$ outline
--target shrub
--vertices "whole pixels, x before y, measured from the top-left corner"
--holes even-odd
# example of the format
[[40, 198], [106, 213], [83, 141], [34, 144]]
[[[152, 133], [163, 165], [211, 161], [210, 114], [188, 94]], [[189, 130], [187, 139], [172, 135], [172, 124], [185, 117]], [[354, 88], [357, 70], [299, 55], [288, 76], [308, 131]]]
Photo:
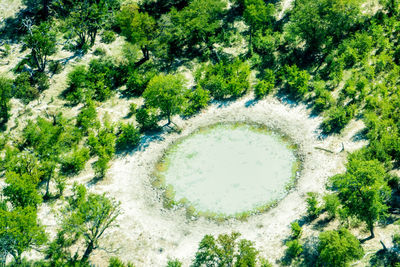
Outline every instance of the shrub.
[[39, 93], [38, 89], [32, 86], [31, 83], [31, 78], [28, 72], [23, 72], [19, 75], [18, 75], [14, 81], [13, 86], [13, 96], [20, 99], [26, 104], [35, 99], [39, 97]]
[[105, 49], [101, 47], [97, 47], [94, 51], [93, 54], [96, 56], [104, 56], [106, 55], [106, 51]]
[[61, 61], [53, 60], [49, 62], [49, 71], [54, 74], [58, 74], [61, 73], [62, 69], [63, 69], [63, 65], [59, 62]]
[[322, 122], [321, 127], [324, 133], [328, 133], [339, 132], [346, 126], [353, 117], [354, 116], [355, 106], [347, 106], [346, 108], [338, 107], [333, 107], [328, 111], [327, 118]]
[[191, 116], [195, 114], [207, 106], [209, 101], [210, 101], [210, 96], [209, 91], [205, 90], [199, 86], [193, 91], [189, 91], [188, 96], [188, 104], [184, 112], [184, 115], [189, 116]]
[[327, 267], [346, 267], [350, 261], [360, 259], [364, 254], [363, 248], [361, 246], [359, 240], [346, 229], [343, 228], [338, 231], [328, 231], [322, 232], [319, 236], [319, 240], [318, 251], [319, 253], [317, 265]]
[[135, 128], [133, 124], [127, 123], [129, 124], [121, 124], [119, 127], [118, 136], [116, 141], [116, 145], [118, 150], [123, 150], [128, 148], [132, 148], [138, 145], [140, 140], [140, 134], [139, 130]]
[[135, 69], [129, 72], [129, 76], [126, 83], [126, 93], [133, 96], [138, 96], [142, 95], [142, 94], [146, 88], [149, 82], [155, 75], [156, 74], [154, 70], [148, 70], [144, 68], [139, 68], [141, 69]]
[[71, 153], [67, 155], [65, 155], [61, 161], [61, 171], [65, 174], [70, 174], [68, 175], [77, 174], [85, 167], [85, 163], [89, 160], [90, 157], [88, 148], [80, 148], [75, 147]]
[[115, 257], [111, 257], [109, 260], [109, 264], [108, 267], [134, 267], [134, 265], [133, 264], [129, 262], [126, 264], [123, 263], [119, 258]]
[[250, 72], [250, 68], [248, 64], [237, 59], [233, 63], [221, 62], [215, 65], [210, 65], [206, 67], [204, 71], [200, 69], [196, 75], [196, 79], [201, 87], [209, 91], [214, 98], [219, 99], [230, 98], [234, 98], [238, 97], [242, 95], [249, 89], [250, 85], [249, 80]]
[[295, 222], [291, 223], [291, 237], [294, 239], [299, 239], [301, 237], [302, 233], [302, 227], [297, 223], [299, 222]]
[[286, 252], [286, 256], [290, 259], [294, 259], [298, 257], [302, 253], [303, 249], [298, 239], [294, 239], [296, 240], [287, 241], [286, 244], [287, 247]]
[[48, 89], [50, 84], [49, 85], [49, 80], [47, 75], [45, 73], [41, 72], [35, 72], [32, 76], [32, 84], [36, 86], [39, 92], [41, 92]]
[[105, 30], [104, 32], [103, 30], [101, 41], [102, 42], [106, 44], [109, 44], [115, 41], [116, 40], [116, 36], [114, 32], [113, 31]]
[[136, 114], [137, 108], [137, 104], [133, 103], [130, 103], [129, 108], [129, 115], [132, 115]]
[[335, 218], [338, 212], [338, 207], [339, 209], [340, 203], [339, 198], [334, 194], [328, 194], [323, 197], [324, 203], [324, 208], [327, 213], [328, 213], [329, 218]]
[[[10, 106], [9, 101], [12, 95], [11, 93], [12, 89], [12, 80], [7, 78], [3, 76], [0, 76], [0, 123], [4, 123], [8, 121], [10, 114], [9, 115]], [[0, 135], [0, 140], [1, 138], [5, 136], [1, 136]]]
[[287, 92], [294, 97], [299, 98], [303, 98], [308, 91], [309, 87], [310, 76], [308, 72], [305, 70], [302, 71], [295, 65], [290, 66], [286, 65], [283, 69], [283, 75], [281, 78], [284, 83], [284, 87]]
[[273, 71], [269, 69], [267, 69], [264, 71], [263, 78], [260, 82], [259, 81], [255, 88], [255, 92], [256, 98], [260, 99], [261, 98], [268, 94], [274, 89], [276, 81], [276, 79], [275, 75]]
[[64, 94], [67, 100], [74, 104], [82, 103], [90, 99], [94, 99], [99, 101], [103, 101], [107, 99], [112, 95], [112, 91], [118, 84], [118, 80], [116, 79], [117, 71], [111, 59], [107, 58], [95, 58], [90, 61], [89, 68], [82, 66], [75, 67], [68, 75], [68, 87]]
[[318, 194], [314, 192], [308, 192], [306, 201], [307, 203], [307, 214], [311, 220], [317, 217], [320, 213], [320, 209], [318, 199]]
[[326, 85], [324, 81], [317, 81], [313, 84], [315, 95], [314, 106], [314, 110], [317, 112], [321, 112], [326, 109], [330, 108], [334, 104], [334, 100], [331, 94], [327, 89], [326, 91]]
[[106, 172], [109, 168], [109, 162], [111, 159], [108, 155], [104, 154], [101, 154], [98, 159], [93, 165], [94, 170], [97, 177], [104, 177]]
[[88, 95], [85, 89], [88, 82], [87, 79], [87, 70], [85, 66], [81, 65], [80, 66], [76, 66], [70, 73], [68, 73], [67, 79], [68, 87], [66, 91], [64, 93], [66, 97], [67, 100], [73, 104], [77, 104], [81, 102], [84, 102]]
[[156, 109], [152, 108], [140, 108], [139, 110], [138, 108], [136, 115], [136, 119], [138, 123], [140, 126], [141, 131], [155, 130], [159, 128], [158, 123], [158, 115]]
[[166, 267], [182, 267], [182, 264], [179, 260], [175, 259], [173, 260], [168, 260], [167, 265]]
[[90, 128], [96, 127], [100, 126], [97, 120], [97, 112], [93, 101], [89, 101], [89, 102], [85, 104], [80, 113], [78, 114], [77, 119], [76, 126], [79, 127], [82, 132], [86, 134]]

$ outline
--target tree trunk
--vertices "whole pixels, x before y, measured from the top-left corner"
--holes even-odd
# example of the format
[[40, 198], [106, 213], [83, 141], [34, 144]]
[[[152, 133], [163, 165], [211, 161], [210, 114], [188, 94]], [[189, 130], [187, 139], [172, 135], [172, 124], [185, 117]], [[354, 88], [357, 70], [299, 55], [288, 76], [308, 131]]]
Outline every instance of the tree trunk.
[[171, 121], [171, 116], [172, 115], [168, 114], [168, 120], [167, 125], [170, 125]]
[[375, 236], [374, 232], [374, 228], [373, 224], [371, 224], [369, 225], [369, 229], [371, 236], [371, 238], [374, 238]]
[[143, 55], [142, 59], [141, 59], [137, 62], [135, 64], [136, 67], [138, 67], [144, 63], [149, 60], [149, 51], [147, 47], [145, 46], [143, 47], [141, 47], [141, 48]]
[[82, 257], [81, 262], [87, 262], [88, 259], [94, 248], [94, 243], [95, 242], [91, 241], [85, 251]]
[[43, 9], [42, 10], [42, 16], [43, 20], [47, 20], [47, 19], [49, 15], [49, 1], [51, 0], [42, 0]]
[[248, 50], [250, 57], [252, 54], [252, 36], [253, 34], [252, 27], [250, 27], [250, 31], [249, 46], [249, 52]]

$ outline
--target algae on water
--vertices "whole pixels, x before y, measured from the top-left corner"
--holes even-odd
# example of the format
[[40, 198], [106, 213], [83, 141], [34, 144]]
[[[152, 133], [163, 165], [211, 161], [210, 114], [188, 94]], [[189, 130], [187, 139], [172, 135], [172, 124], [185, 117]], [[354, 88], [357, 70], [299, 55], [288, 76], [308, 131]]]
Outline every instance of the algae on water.
[[203, 129], [172, 146], [167, 152], [164, 160], [167, 164], [158, 174], [164, 177], [167, 185], [172, 185], [175, 193], [175, 200], [185, 199], [197, 210], [201, 212], [209, 212], [223, 214], [228, 216], [252, 210], [283, 197], [286, 192], [286, 185], [293, 179], [293, 166], [296, 161], [295, 153], [290, 148], [290, 144], [286, 142], [278, 135], [260, 127], [243, 124], [224, 124]]

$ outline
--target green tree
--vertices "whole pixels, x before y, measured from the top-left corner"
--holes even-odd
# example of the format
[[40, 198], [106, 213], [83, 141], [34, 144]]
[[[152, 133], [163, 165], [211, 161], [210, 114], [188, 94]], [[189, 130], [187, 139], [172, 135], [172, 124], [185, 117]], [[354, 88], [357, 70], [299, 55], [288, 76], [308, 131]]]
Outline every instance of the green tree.
[[129, 123], [127, 124], [121, 124], [118, 131], [117, 135], [118, 135], [116, 142], [116, 147], [120, 150], [126, 149], [128, 148], [132, 148], [138, 145], [140, 141], [141, 136], [139, 131], [133, 124]]
[[11, 255], [14, 259], [16, 264], [19, 265], [22, 263], [22, 254], [26, 251], [28, 251], [33, 248], [36, 248], [44, 244], [47, 240], [45, 232], [42, 226], [38, 222], [36, 210], [34, 207], [29, 206], [25, 207], [18, 207], [10, 211], [0, 207], [0, 252]]
[[338, 192], [338, 197], [342, 205], [348, 209], [349, 214], [354, 216], [362, 221], [366, 223], [372, 237], [374, 237], [374, 223], [386, 215], [387, 209], [386, 201], [390, 195], [390, 191], [386, 179], [387, 175], [383, 166], [378, 160], [369, 160], [357, 159], [357, 154], [353, 154], [346, 165], [347, 169], [346, 173], [333, 176], [330, 180], [331, 184], [331, 188]]
[[290, 22], [287, 27], [287, 32], [291, 35], [300, 37], [300, 40], [305, 41], [307, 51], [313, 55], [320, 53], [324, 47], [328, 48], [332, 45], [337, 44], [343, 37], [347, 35], [357, 22], [359, 22], [361, 17], [360, 6], [363, 1], [355, 0], [345, 1], [333, 0], [297, 0], [292, 11], [290, 18]]
[[69, 15], [66, 21], [69, 31], [67, 35], [70, 38], [76, 38], [75, 49], [86, 51], [85, 50], [94, 45], [98, 31], [105, 26], [110, 14], [113, 13], [111, 11], [119, 7], [118, 1], [112, 0], [70, 0], [70, 10]]
[[14, 208], [19, 207], [25, 208], [29, 206], [36, 207], [41, 203], [42, 199], [37, 189], [39, 180], [35, 175], [30, 175], [26, 173], [22, 174], [15, 173], [15, 172], [10, 171], [6, 173], [6, 181], [7, 185], [3, 188], [3, 193], [7, 200], [10, 201]]
[[225, 1], [219, 0], [193, 0], [186, 7], [179, 11], [173, 8], [169, 14], [170, 22], [165, 24], [165, 28], [160, 36], [159, 43], [166, 44], [168, 51], [166, 52], [173, 60], [173, 58], [182, 56], [183, 54], [188, 55], [192, 53], [196, 55], [208, 55], [215, 50], [214, 49], [213, 45], [222, 39], [223, 30], [222, 29], [223, 23], [222, 19], [227, 5]]
[[122, 33], [127, 39], [130, 42], [139, 46], [144, 57], [135, 64], [138, 66], [150, 59], [150, 51], [152, 50], [155, 38], [158, 34], [158, 30], [157, 25], [155, 19], [145, 12], [140, 12], [139, 7], [136, 2], [130, 1], [126, 1], [121, 7], [121, 9], [117, 17]]
[[97, 120], [97, 113], [96, 108], [94, 102], [89, 100], [81, 110], [77, 117], [76, 126], [80, 128], [82, 132], [87, 133], [90, 128], [96, 128], [100, 125], [99, 124]]
[[136, 119], [140, 127], [141, 131], [153, 130], [157, 130], [159, 128], [158, 123], [158, 111], [154, 108], [146, 108], [142, 107], [137, 110], [136, 115]]
[[307, 202], [307, 213], [310, 218], [310, 219], [314, 219], [319, 215], [321, 210], [319, 206], [318, 198], [318, 194], [314, 192], [308, 192], [307, 195], [306, 204]]
[[284, 87], [286, 91], [294, 97], [299, 98], [303, 98], [308, 91], [309, 89], [310, 74], [305, 70], [301, 70], [295, 65], [290, 66], [286, 65], [285, 65], [283, 69], [283, 74], [281, 78], [284, 82]]
[[27, 7], [30, 11], [30, 12], [34, 14], [35, 18], [39, 20], [46, 20], [48, 19], [53, 0], [23, 0], [23, 2]]
[[[68, 204], [63, 212], [61, 227], [55, 240], [51, 242], [47, 251], [47, 257], [53, 262], [87, 262], [92, 252], [100, 246], [99, 242], [106, 231], [115, 226], [115, 222], [120, 213], [120, 204], [114, 200], [102, 195], [87, 193], [86, 188], [82, 185], [75, 184], [73, 190], [73, 196], [68, 200]], [[78, 243], [82, 245], [75, 255], [71, 255], [70, 247]]]
[[363, 250], [358, 239], [354, 236], [346, 229], [343, 228], [338, 231], [334, 230], [322, 232], [319, 236], [318, 252], [319, 254], [317, 264], [318, 266], [331, 267], [344, 267], [349, 266], [349, 262], [353, 260], [360, 259], [364, 254]]
[[196, 74], [196, 80], [201, 87], [209, 91], [210, 91], [211, 95], [217, 99], [232, 98], [236, 98], [244, 94], [250, 87], [249, 77], [250, 75], [250, 68], [248, 64], [237, 59], [232, 62], [224, 62], [222, 61], [217, 64], [207, 66], [203, 69], [199, 69]]
[[185, 94], [187, 89], [185, 87], [186, 79], [181, 75], [170, 75], [172, 74], [165, 75], [161, 74], [156, 76], [151, 79], [145, 91], [144, 90], [143, 96], [148, 106], [160, 109], [161, 115], [167, 117], [168, 125], [171, 123], [171, 115], [180, 114], [184, 110], [184, 106], [186, 102]]
[[249, 27], [249, 42], [248, 46], [250, 55], [252, 52], [252, 38], [254, 34], [257, 30], [263, 30], [269, 27], [271, 27], [274, 20], [275, 6], [271, 3], [267, 4], [262, 0], [245, 0], [244, 2], [245, 8], [243, 14], [244, 20]]
[[201, 241], [197, 252], [192, 266], [216, 266], [220, 267], [225, 266], [256, 266], [259, 252], [254, 248], [254, 244], [250, 241], [245, 239], [238, 240], [240, 233], [233, 233], [231, 234], [220, 234], [217, 239], [210, 235], [205, 235]]
[[275, 75], [273, 71], [269, 69], [264, 70], [263, 79], [257, 83], [257, 84], [255, 87], [254, 92], [257, 99], [260, 99], [268, 94], [274, 89], [276, 81], [276, 79]]
[[9, 101], [11, 97], [12, 85], [12, 80], [7, 78], [3, 76], [0, 76], [0, 121], [1, 123], [5, 123], [8, 121], [9, 117], [10, 105]]
[[61, 162], [61, 169], [62, 173], [68, 175], [72, 175], [77, 174], [84, 169], [86, 163], [89, 159], [90, 157], [88, 148], [80, 148], [76, 146], [75, 146], [70, 153], [67, 154], [62, 157]]
[[210, 100], [210, 94], [208, 90], [204, 90], [201, 86], [197, 86], [195, 90], [191, 91], [187, 91], [188, 104], [184, 112], [185, 115], [188, 116], [194, 115], [196, 113], [207, 106]]
[[34, 67], [40, 72], [44, 72], [48, 61], [48, 57], [52, 55], [56, 52], [56, 34], [51, 28], [50, 24], [46, 22], [42, 22], [39, 26], [28, 26], [28, 33], [24, 40], [24, 44], [31, 50], [30, 59]]

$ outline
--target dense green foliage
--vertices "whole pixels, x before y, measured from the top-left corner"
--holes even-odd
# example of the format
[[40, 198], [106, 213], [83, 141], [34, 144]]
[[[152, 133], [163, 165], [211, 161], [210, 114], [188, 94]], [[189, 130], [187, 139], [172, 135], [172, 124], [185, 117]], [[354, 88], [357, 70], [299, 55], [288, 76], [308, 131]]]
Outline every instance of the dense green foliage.
[[9, 102], [11, 97], [12, 85], [12, 80], [2, 76], [0, 76], [0, 117], [1, 123], [6, 123], [8, 120], [10, 115], [9, 113], [10, 109], [10, 105]]
[[147, 105], [154, 108], [159, 108], [161, 112], [161, 116], [166, 116], [169, 125], [171, 121], [171, 116], [182, 113], [182, 109], [184, 105], [186, 100], [185, 95], [185, 80], [183, 76], [179, 75], [159, 75], [152, 78], [143, 94], [145, 100]]
[[[107, 198], [105, 195], [98, 195], [91, 193], [87, 193], [86, 188], [81, 185], [74, 185], [74, 195], [68, 199], [68, 204], [63, 211], [61, 223], [61, 227], [58, 232], [55, 240], [51, 242], [46, 253], [48, 258], [55, 264], [60, 264], [65, 261], [72, 265], [78, 262], [86, 262], [93, 251], [99, 247], [99, 242], [105, 231], [115, 225], [115, 221], [120, 212], [119, 204], [112, 199]], [[81, 254], [78, 250], [73, 255], [70, 247], [79, 242], [83, 242], [84, 246]]]
[[374, 236], [373, 227], [374, 229], [374, 223], [385, 215], [387, 211], [387, 207], [386, 202], [389, 197], [390, 191], [386, 179], [387, 175], [383, 166], [383, 165], [376, 160], [360, 160], [356, 154], [349, 158], [346, 174], [337, 175], [331, 178], [331, 188], [337, 190], [339, 199], [349, 214], [355, 216], [366, 223], [372, 237]]
[[215, 65], [205, 66], [204, 70], [201, 69], [197, 71], [196, 79], [200, 86], [205, 89], [209, 91], [212, 96], [217, 99], [232, 98], [236, 98], [244, 94], [250, 87], [249, 77], [250, 73], [250, 69], [248, 64], [239, 60], [235, 60], [235, 61], [231, 63], [227, 63], [221, 62]]
[[241, 234], [235, 233], [229, 234], [221, 234], [216, 238], [211, 235], [206, 235], [200, 242], [192, 266], [256, 266], [260, 260], [263, 266], [268, 266], [266, 261], [258, 256], [259, 253], [251, 241], [244, 239], [237, 240]]
[[335, 231], [336, 230], [323, 232], [319, 235], [319, 242], [318, 249], [319, 255], [317, 265], [320, 266], [334, 267], [335, 266], [342, 267], [349, 266], [349, 261], [359, 259], [363, 256], [364, 252], [362, 248], [358, 239], [354, 236], [346, 229], [342, 229]]
[[[2, 184], [0, 210], [0, 255], [11, 255], [16, 266], [22, 266], [22, 254], [33, 248], [46, 247], [44, 266], [89, 266], [89, 255], [99, 246], [100, 232], [107, 230], [115, 221], [120, 209], [115, 201], [104, 196], [87, 193], [83, 187], [75, 185], [73, 195], [68, 200], [57, 236], [49, 243], [37, 217], [37, 209], [51, 200], [62, 202], [64, 189], [70, 184], [66, 177], [78, 174], [86, 168], [93, 169], [97, 178], [105, 176], [115, 153], [132, 149], [139, 144], [142, 134], [161, 129], [159, 121], [164, 118], [170, 123], [174, 115], [193, 116], [211, 103], [220, 103], [243, 96], [252, 88], [257, 100], [274, 93], [280, 100], [288, 96], [292, 104], [303, 103], [323, 118], [320, 138], [340, 133], [355, 120], [362, 120], [366, 128], [353, 138], [365, 139], [367, 145], [349, 156], [345, 172], [331, 178], [328, 187], [331, 192], [323, 197], [323, 205], [319, 204], [318, 195], [311, 193], [306, 196], [307, 222], [317, 221], [324, 211], [328, 221], [339, 217], [341, 222], [355, 219], [364, 223], [374, 237], [374, 225], [398, 209], [399, 179], [390, 172], [400, 165], [400, 47], [400, 5], [398, 0], [382, 0], [371, 9], [369, 2], [354, 0], [295, 0], [290, 9], [280, 11], [280, 3], [257, 0], [237, 0], [228, 2], [221, 0], [139, 0], [23, 0], [25, 7], [13, 18], [5, 18], [0, 25], [0, 50], [2, 57], [11, 59], [7, 75], [13, 81], [0, 75], [0, 124], [5, 132], [0, 137], [0, 176]], [[270, 266], [260, 255], [251, 241], [238, 239], [238, 234], [214, 236], [205, 235], [193, 261], [193, 266]], [[345, 266], [364, 255], [359, 242], [349, 231], [342, 229], [322, 232], [316, 245], [316, 259], [310, 266]], [[144, 98], [144, 106], [131, 106], [129, 115], [116, 125], [98, 116], [123, 98], [139, 100], [140, 95]], [[288, 241], [286, 255], [294, 260], [307, 257], [308, 252], [300, 224], [296, 222], [291, 225], [292, 234]], [[44, 91], [57, 82], [64, 74], [68, 77], [62, 99], [49, 103]], [[394, 235], [394, 246], [384, 252], [391, 255], [386, 265], [393, 265], [399, 261], [399, 238]], [[194, 73], [195, 80], [191, 88], [180, 73], [183, 66]], [[50, 111], [53, 105], [67, 99], [64, 114]], [[89, 57], [82, 58], [100, 39], [103, 44]], [[109, 266], [131, 266], [115, 258], [111, 258]], [[64, 73], [70, 61], [79, 63], [68, 73]], [[170, 260], [167, 266], [180, 266], [179, 260]], [[120, 43], [124, 43], [121, 55], [117, 51]], [[66, 57], [62, 49], [74, 52]], [[92, 156], [95, 161], [90, 167], [87, 163]], [[20, 62], [12, 63], [13, 58], [20, 58]], [[109, 50], [116, 58], [108, 57]]]

